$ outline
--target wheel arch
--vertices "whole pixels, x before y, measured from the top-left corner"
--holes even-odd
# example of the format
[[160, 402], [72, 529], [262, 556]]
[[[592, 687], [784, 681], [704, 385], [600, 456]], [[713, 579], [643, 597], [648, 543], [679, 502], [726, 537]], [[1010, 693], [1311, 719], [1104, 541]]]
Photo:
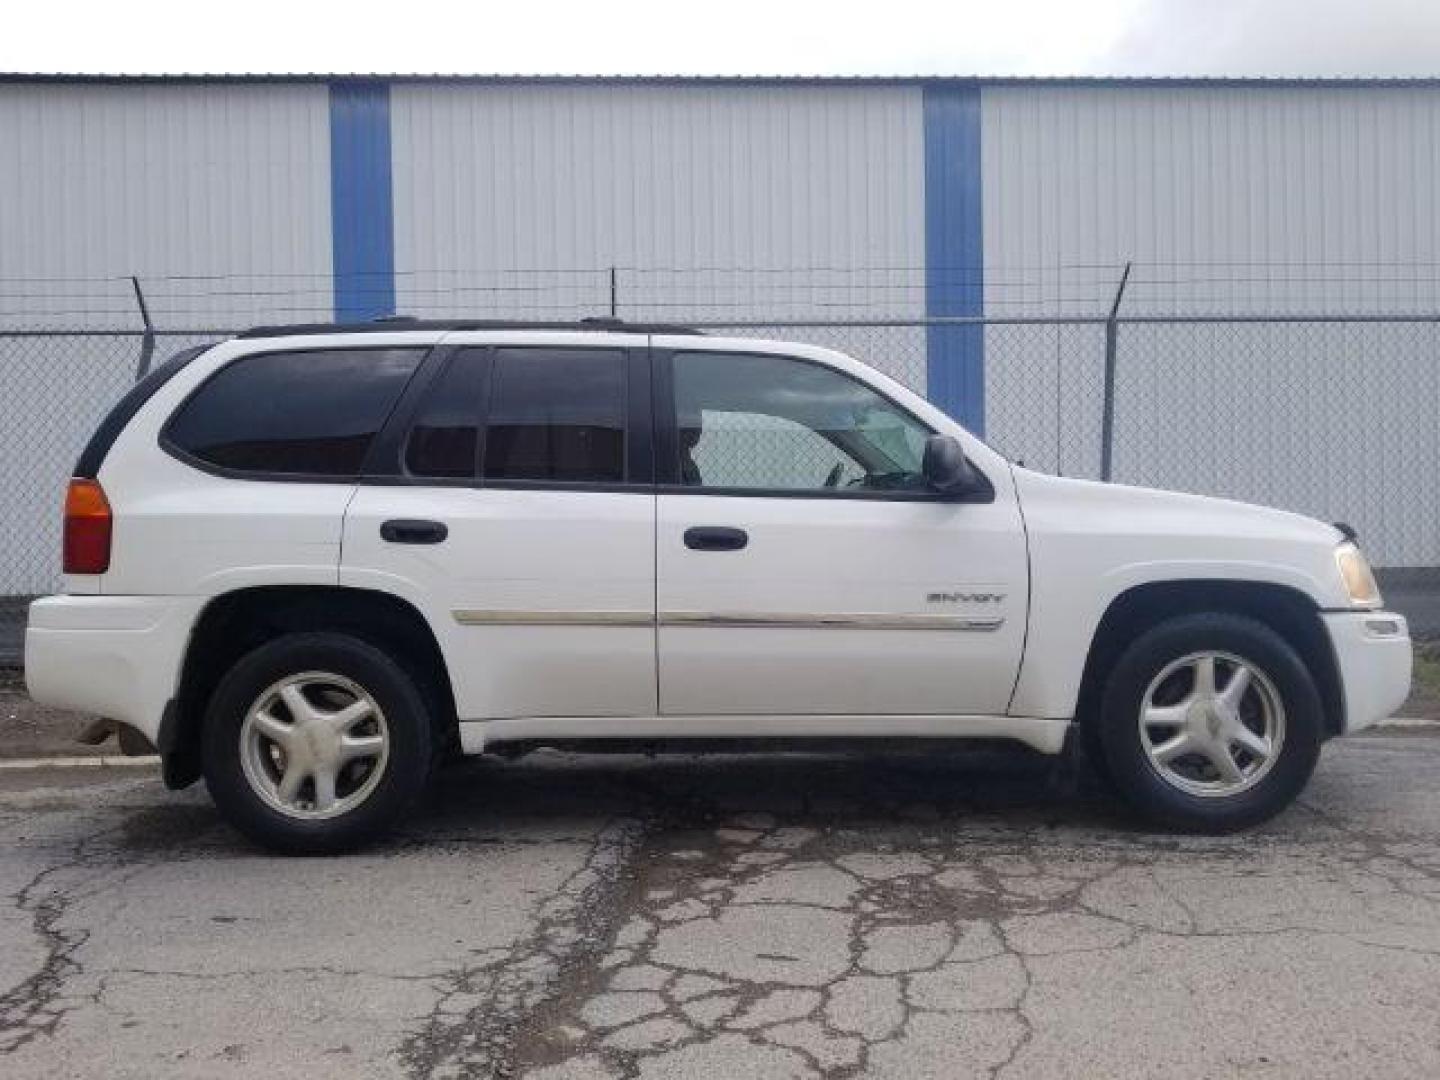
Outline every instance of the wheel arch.
[[414, 674], [429, 697], [444, 739], [458, 740], [454, 692], [441, 648], [429, 623], [412, 603], [390, 593], [344, 586], [286, 585], [242, 588], [212, 597], [198, 616], [185, 651], [175, 696], [165, 710], [157, 740], [167, 786], [180, 789], [199, 778], [201, 767], [201, 727], [205, 710], [220, 680], [239, 658], [277, 635], [298, 632], [332, 632], [348, 634], [369, 643], [399, 659]]
[[1343, 690], [1334, 651], [1314, 599], [1298, 589], [1276, 583], [1224, 579], [1183, 579], [1143, 583], [1116, 595], [1100, 619], [1088, 649], [1076, 709], [1076, 720], [1086, 726], [1098, 715], [1101, 695], [1107, 676], [1127, 644], [1142, 632], [1172, 616], [1212, 611], [1243, 615], [1268, 626], [1294, 647], [1314, 677], [1324, 709], [1324, 730], [1327, 736], [1343, 732], [1345, 719]]

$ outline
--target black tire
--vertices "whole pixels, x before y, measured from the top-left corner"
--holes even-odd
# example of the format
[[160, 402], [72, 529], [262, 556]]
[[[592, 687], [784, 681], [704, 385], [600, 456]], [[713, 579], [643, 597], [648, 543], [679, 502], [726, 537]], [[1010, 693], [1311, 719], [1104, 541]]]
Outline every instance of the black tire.
[[1118, 785], [1107, 762], [1101, 737], [1102, 725], [1097, 718], [1085, 718], [1080, 727], [1080, 746], [1082, 753], [1082, 775], [1087, 777], [1106, 795], [1114, 796], [1118, 794]]
[[[276, 639], [242, 657], [221, 680], [208, 705], [203, 726], [203, 773], [212, 798], [228, 821], [257, 844], [282, 854], [339, 854], [357, 848], [397, 824], [425, 789], [430, 775], [435, 735], [428, 698], [416, 678], [387, 654], [364, 641], [339, 633], [294, 633]], [[248, 710], [266, 690], [289, 676], [314, 670], [343, 676], [365, 690], [382, 710], [390, 744], [379, 780], [361, 803], [335, 817], [312, 821], [291, 816], [272, 806], [250, 783], [242, 763], [241, 733]]]
[[[1104, 772], [1119, 794], [1149, 820], [1164, 827], [1186, 832], [1225, 833], [1252, 827], [1283, 811], [1299, 794], [1313, 773], [1323, 739], [1323, 705], [1313, 677], [1298, 653], [1274, 630], [1255, 620], [1233, 614], [1214, 612], [1180, 616], [1164, 621], [1141, 634], [1121, 654], [1106, 679], [1096, 732]], [[1151, 761], [1139, 735], [1139, 717], [1149, 685], [1168, 665], [1190, 655], [1211, 650], [1239, 658], [1266, 676], [1283, 706], [1285, 729], [1277, 759], [1254, 785], [1227, 795], [1195, 795], [1169, 782]]]

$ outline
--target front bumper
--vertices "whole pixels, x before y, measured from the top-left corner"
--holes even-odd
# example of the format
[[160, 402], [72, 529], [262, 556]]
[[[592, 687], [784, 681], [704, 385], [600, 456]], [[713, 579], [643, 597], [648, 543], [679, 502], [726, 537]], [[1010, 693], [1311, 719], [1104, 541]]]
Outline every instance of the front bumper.
[[1331, 641], [1343, 689], [1346, 733], [1359, 731], [1389, 717], [1402, 705], [1409, 695], [1412, 675], [1413, 651], [1405, 618], [1399, 614], [1383, 611], [1324, 612], [1323, 619]]
[[31, 603], [25, 641], [25, 681], [30, 696], [41, 705], [80, 711], [123, 722], [144, 734], [154, 744], [166, 703], [175, 695], [181, 665], [192, 627], [204, 603], [204, 598], [82, 595], [44, 597]]

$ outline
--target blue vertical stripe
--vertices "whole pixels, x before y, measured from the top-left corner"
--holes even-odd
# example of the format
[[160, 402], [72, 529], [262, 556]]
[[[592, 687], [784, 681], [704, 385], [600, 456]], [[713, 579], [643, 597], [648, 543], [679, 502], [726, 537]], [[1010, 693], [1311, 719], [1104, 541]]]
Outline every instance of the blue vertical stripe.
[[389, 84], [369, 82], [333, 82], [329, 88], [334, 313], [337, 321], [361, 321], [395, 313], [394, 242]]
[[[983, 243], [980, 86], [976, 83], [930, 83], [923, 88], [926, 272], [926, 316], [980, 316], [983, 312]], [[929, 327], [927, 335], [927, 387], [930, 400], [977, 434], [984, 434], [985, 411], [984, 329], [979, 326]]]

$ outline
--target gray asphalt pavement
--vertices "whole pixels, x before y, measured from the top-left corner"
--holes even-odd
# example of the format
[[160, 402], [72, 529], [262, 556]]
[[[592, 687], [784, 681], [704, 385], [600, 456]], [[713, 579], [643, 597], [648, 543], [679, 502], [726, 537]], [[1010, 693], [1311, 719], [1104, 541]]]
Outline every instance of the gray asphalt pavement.
[[167, 794], [147, 769], [0, 769], [0, 1076], [22, 1078], [318, 1077], [763, 1078], [780, 1077], [1424, 1077], [1440, 1073], [1440, 737], [1414, 732], [1332, 742], [1304, 802], [1262, 832], [1217, 840], [1144, 833], [1096, 794], [1060, 795], [1036, 759], [1018, 754], [660, 758], [535, 755], [518, 763], [474, 762], [447, 773], [433, 804], [392, 842], [361, 856], [326, 860], [269, 859], [219, 823], [202, 790]]

